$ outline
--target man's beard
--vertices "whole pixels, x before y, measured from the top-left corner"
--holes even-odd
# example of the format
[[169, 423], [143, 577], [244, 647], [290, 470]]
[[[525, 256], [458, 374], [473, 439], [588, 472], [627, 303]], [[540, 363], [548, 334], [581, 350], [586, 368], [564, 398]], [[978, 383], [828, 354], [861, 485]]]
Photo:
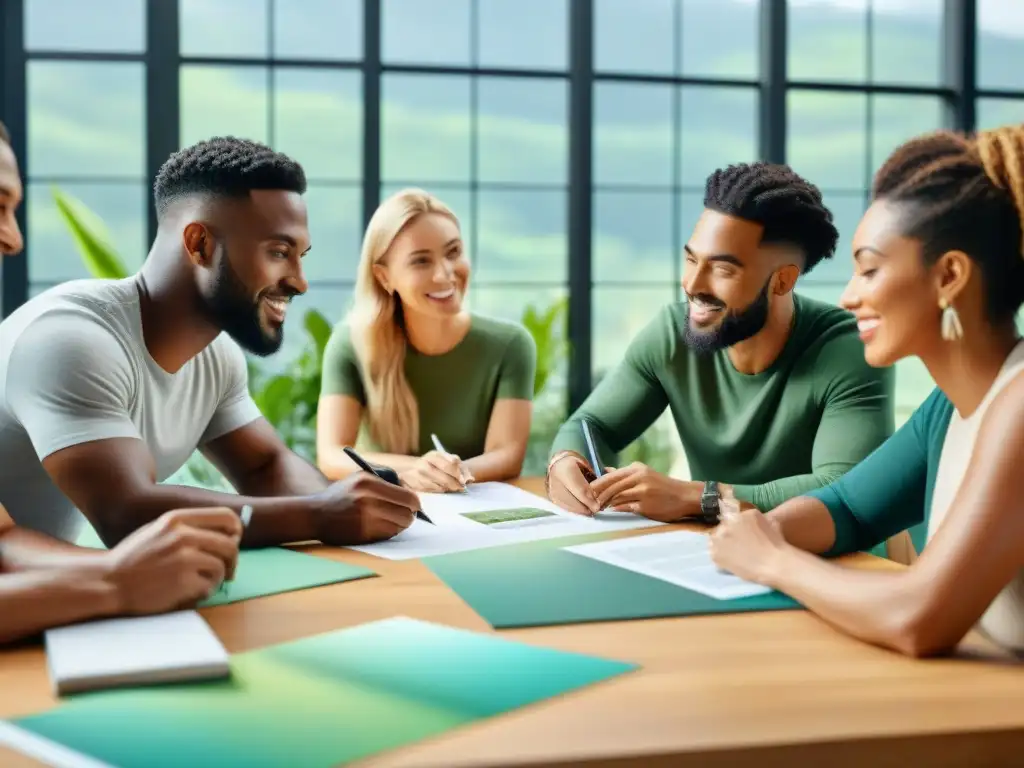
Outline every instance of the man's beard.
[[283, 325], [272, 329], [265, 328], [260, 319], [260, 302], [263, 297], [263, 292], [254, 300], [244, 284], [230, 265], [226, 250], [222, 250], [220, 262], [215, 275], [211, 295], [202, 297], [207, 314], [219, 328], [230, 336], [247, 351], [262, 357], [268, 356], [278, 351], [283, 343]]
[[[689, 304], [683, 339], [685, 345], [699, 354], [710, 354], [722, 349], [727, 348], [746, 340], [760, 332], [768, 322], [770, 277], [764, 287], [751, 304], [739, 312], [727, 313], [724, 318], [717, 326], [704, 330], [695, 329], [691, 324], [689, 318]], [[706, 303], [713, 304], [718, 303], [711, 297], [704, 297], [699, 295], [695, 298], [709, 299]]]

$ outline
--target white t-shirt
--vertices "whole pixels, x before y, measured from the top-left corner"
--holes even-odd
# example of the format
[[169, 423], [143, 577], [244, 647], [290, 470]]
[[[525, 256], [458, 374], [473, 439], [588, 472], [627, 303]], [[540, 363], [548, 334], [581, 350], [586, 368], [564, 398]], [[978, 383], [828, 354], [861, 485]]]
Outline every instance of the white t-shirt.
[[17, 524], [72, 542], [78, 535], [84, 518], [49, 478], [41, 463], [44, 458], [65, 448], [86, 442], [115, 438], [135, 438], [144, 441], [155, 461], [157, 481], [162, 481], [179, 469], [198, 446], [253, 422], [261, 414], [248, 393], [246, 360], [240, 348], [224, 333], [173, 375], [164, 370], [150, 356], [143, 338], [137, 277], [120, 280], [81, 280], [61, 284], [33, 298], [0, 323], [0, 500]]
[[[927, 538], [931, 539], [943, 523], [965, 477], [982, 423], [987, 418], [998, 418], [999, 414], [989, 414], [992, 402], [1014, 379], [1024, 373], [1024, 342], [1020, 342], [1011, 352], [994, 382], [978, 407], [967, 419], [963, 418], [954, 410], [945, 436], [937, 472], [928, 524]], [[1024, 652], [1024, 570], [1020, 570], [992, 602], [980, 620], [977, 628], [1002, 647], [1018, 652]]]

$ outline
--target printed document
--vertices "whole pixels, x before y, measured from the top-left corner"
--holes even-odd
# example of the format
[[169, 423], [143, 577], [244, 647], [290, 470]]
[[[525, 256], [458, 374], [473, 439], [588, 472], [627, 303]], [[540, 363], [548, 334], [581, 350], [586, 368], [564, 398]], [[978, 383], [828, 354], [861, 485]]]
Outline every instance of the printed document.
[[423, 512], [436, 524], [430, 524], [417, 518], [407, 530], [390, 540], [367, 545], [354, 546], [349, 548], [393, 560], [411, 559], [529, 541], [659, 526], [664, 524], [629, 513], [610, 510], [600, 512], [594, 517], [586, 517], [565, 511], [543, 498], [505, 483], [490, 482], [468, 485], [466, 493], [437, 494], [419, 493]]
[[709, 538], [705, 534], [687, 531], [675, 531], [664, 533], [565, 547], [566, 551], [674, 584], [719, 600], [726, 600], [770, 593], [772, 589], [742, 579], [730, 573], [719, 570], [710, 557], [708, 548]]

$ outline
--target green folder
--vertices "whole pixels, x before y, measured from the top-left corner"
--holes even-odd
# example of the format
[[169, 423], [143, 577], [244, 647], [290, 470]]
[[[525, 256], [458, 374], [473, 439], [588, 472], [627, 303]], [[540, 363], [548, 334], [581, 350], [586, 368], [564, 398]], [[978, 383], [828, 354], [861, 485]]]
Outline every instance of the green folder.
[[423, 562], [464, 601], [496, 629], [676, 616], [780, 610], [800, 608], [797, 602], [778, 592], [729, 600], [719, 600], [688, 589], [563, 550], [562, 547], [607, 539], [609, 534], [601, 534], [532, 542], [424, 558]]
[[220, 768], [278, 768], [284, 766], [319, 768], [344, 764], [636, 670], [637, 665], [513, 642], [499, 637], [398, 617], [232, 656], [230, 680], [84, 693], [58, 709], [13, 721], [13, 725], [119, 768], [176, 768], [180, 766], [216, 766]]
[[[250, 599], [377, 576], [373, 570], [278, 547], [244, 550], [240, 553], [234, 579], [201, 603], [198, 607], [210, 607], [239, 602]], [[104, 545], [92, 528], [87, 526], [76, 542], [81, 546], [103, 549]]]

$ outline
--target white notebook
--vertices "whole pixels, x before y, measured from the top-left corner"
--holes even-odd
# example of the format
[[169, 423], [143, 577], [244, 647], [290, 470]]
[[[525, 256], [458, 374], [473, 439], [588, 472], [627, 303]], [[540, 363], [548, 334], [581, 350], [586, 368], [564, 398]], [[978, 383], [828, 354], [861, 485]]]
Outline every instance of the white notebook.
[[53, 629], [44, 634], [51, 683], [58, 695], [119, 686], [178, 682], [222, 678], [230, 675], [229, 654], [201, 616], [196, 611], [180, 611], [162, 615], [104, 620]]

